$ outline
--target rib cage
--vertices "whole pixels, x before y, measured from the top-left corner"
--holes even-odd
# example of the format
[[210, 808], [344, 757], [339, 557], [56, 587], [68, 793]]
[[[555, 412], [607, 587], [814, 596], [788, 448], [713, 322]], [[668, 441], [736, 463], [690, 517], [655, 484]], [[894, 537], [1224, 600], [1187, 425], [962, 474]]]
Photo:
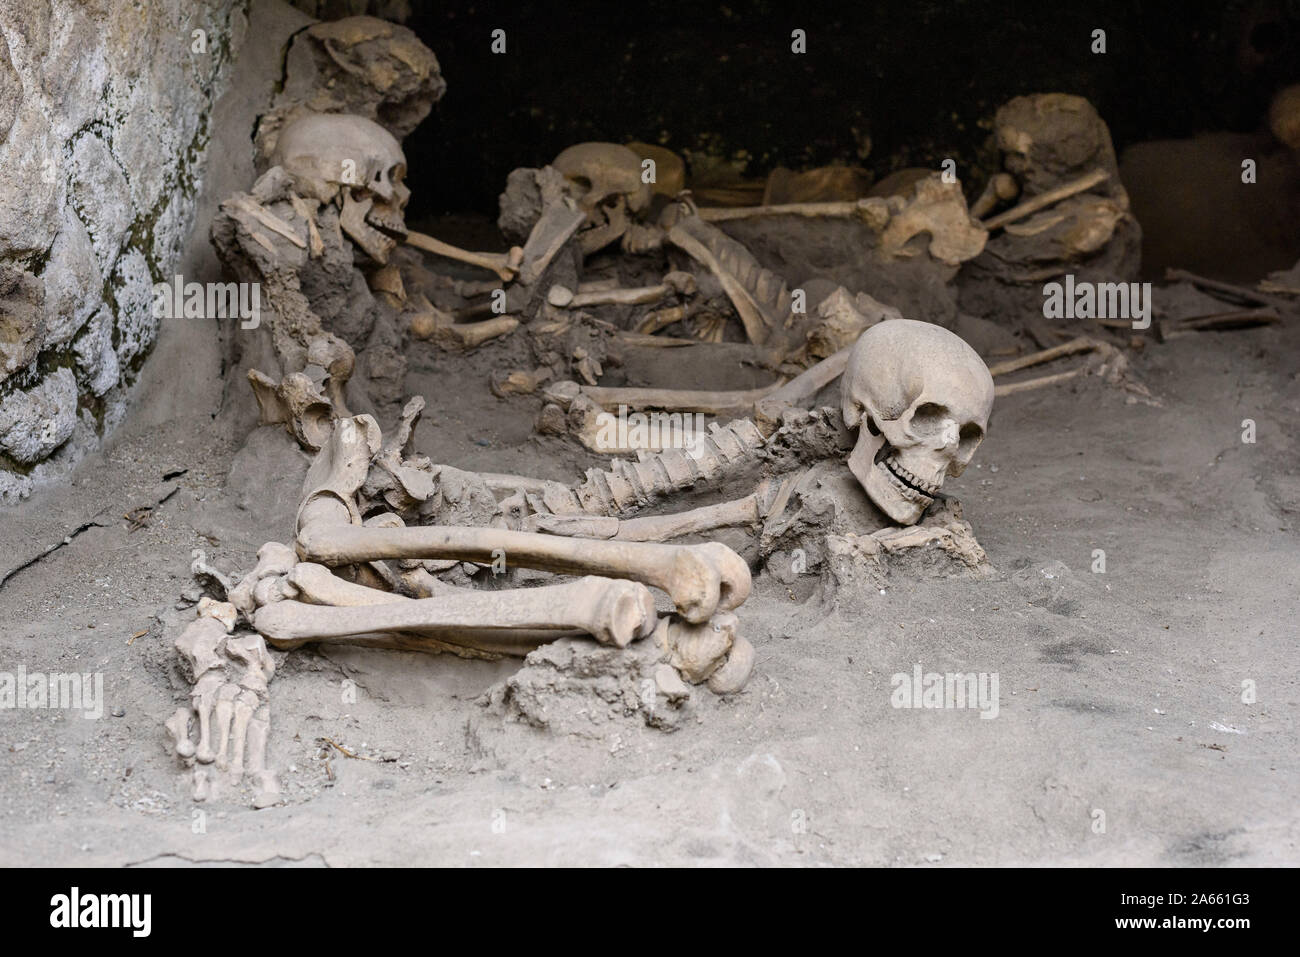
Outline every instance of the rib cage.
[[[791, 295], [783, 279], [775, 273], [761, 266], [745, 246], [716, 227], [695, 216], [685, 216], [669, 231], [669, 239], [695, 258], [700, 259], [715, 273], [740, 314], [751, 340], [761, 345], [773, 337], [783, 340], [794, 323]], [[752, 329], [753, 322], [746, 315], [745, 305], [736, 300], [742, 296], [761, 322], [763, 330]], [[697, 245], [705, 250], [714, 263], [700, 256]]]

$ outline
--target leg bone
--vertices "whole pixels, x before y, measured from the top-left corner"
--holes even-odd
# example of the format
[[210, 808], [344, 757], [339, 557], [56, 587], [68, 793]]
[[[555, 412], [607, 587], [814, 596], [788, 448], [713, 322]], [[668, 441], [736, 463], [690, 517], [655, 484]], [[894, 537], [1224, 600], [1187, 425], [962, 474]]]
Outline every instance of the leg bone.
[[604, 643], [622, 647], [650, 633], [657, 623], [653, 599], [645, 587], [622, 580], [588, 577], [560, 585], [498, 592], [466, 590], [463, 594], [365, 607], [327, 607], [287, 601], [264, 607], [255, 614], [255, 627], [278, 647], [294, 647], [309, 641], [338, 639], [384, 632], [399, 631], [454, 638], [512, 630], [547, 631], [582, 630]]
[[752, 583], [748, 565], [732, 550], [718, 543], [684, 546], [639, 542], [599, 541], [563, 538], [503, 529], [448, 526], [421, 526], [399, 529], [307, 526], [299, 533], [298, 548], [303, 559], [329, 565], [348, 564], [379, 559], [410, 558], [454, 559], [489, 564], [502, 555], [515, 565], [568, 574], [590, 574], [630, 579], [662, 589], [672, 598], [680, 614], [689, 621], [704, 622], [718, 610], [727, 611], [739, 606], [748, 596]]

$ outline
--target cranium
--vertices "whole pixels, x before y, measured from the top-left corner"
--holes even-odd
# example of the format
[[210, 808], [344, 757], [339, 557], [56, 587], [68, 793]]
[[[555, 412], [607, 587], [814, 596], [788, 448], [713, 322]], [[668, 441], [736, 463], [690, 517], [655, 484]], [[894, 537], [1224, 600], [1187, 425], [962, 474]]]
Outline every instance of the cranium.
[[842, 379], [842, 412], [847, 426], [860, 426], [857, 444], [848, 460], [849, 467], [873, 502], [894, 521], [907, 526], [918, 521], [939, 491], [946, 475], [961, 475], [984, 437], [993, 402], [994, 386], [990, 371], [976, 352], [959, 336], [935, 324], [904, 319], [889, 319], [869, 328], [855, 343]]
[[569, 147], [558, 155], [551, 165], [584, 191], [578, 198], [579, 207], [589, 212], [610, 200], [621, 198], [632, 212], [639, 212], [648, 206], [652, 197], [652, 185], [642, 181], [642, 159], [629, 148], [614, 143], [588, 142]]
[[398, 141], [383, 127], [364, 117], [347, 114], [309, 114], [288, 124], [279, 135], [271, 160], [291, 175], [299, 192], [327, 203], [342, 197], [342, 228], [370, 257], [382, 263], [395, 244], [393, 237], [405, 237], [404, 209], [411, 195], [404, 183], [406, 160]]

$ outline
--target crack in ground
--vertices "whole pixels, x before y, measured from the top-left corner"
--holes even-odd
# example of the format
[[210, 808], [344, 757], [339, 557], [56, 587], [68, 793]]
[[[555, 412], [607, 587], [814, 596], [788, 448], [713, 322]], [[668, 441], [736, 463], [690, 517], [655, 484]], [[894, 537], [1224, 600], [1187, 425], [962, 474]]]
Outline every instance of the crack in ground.
[[[37, 564], [55, 552], [70, 544], [79, 536], [90, 528], [101, 527], [110, 527], [111, 521], [102, 520], [102, 516], [110, 509], [105, 509], [67, 534], [59, 541], [18, 565], [4, 572], [0, 579], [0, 589], [21, 572]], [[171, 499], [180, 490], [180, 484], [175, 484], [168, 491], [154, 502], [150, 509], [156, 509]]]
[[331, 868], [321, 852], [311, 852], [297, 858], [278, 855], [258, 860], [234, 858], [205, 858], [193, 859], [177, 853], [166, 852], [138, 861], [127, 862], [122, 867], [127, 868], [148, 866], [152, 863], [169, 859], [196, 866], [214, 865], [257, 866], [282, 866], [286, 864], [298, 864], [314, 860], [319, 862], [320, 866]]
[[57, 543], [53, 545], [19, 565], [12, 568], [0, 578], [0, 587], [4, 586], [9, 580], [21, 572], [33, 566], [60, 549], [72, 543], [74, 539], [87, 530], [93, 527], [107, 527], [107, 523], [99, 521], [97, 516], [73, 530]]

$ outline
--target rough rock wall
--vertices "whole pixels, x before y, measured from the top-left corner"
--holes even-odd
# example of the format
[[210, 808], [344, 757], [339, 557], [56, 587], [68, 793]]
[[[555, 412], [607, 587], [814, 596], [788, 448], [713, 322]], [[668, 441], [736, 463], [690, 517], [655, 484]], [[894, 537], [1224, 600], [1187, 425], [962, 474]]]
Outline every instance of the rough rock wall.
[[208, 116], [246, 31], [247, 0], [156, 0], [138, 5], [109, 0], [0, 0], [0, 297], [0, 502], [11, 503], [28, 494], [36, 483], [62, 475], [121, 418], [127, 392], [157, 335], [159, 322], [153, 315], [153, 283], [169, 280], [190, 232], [209, 139]]

